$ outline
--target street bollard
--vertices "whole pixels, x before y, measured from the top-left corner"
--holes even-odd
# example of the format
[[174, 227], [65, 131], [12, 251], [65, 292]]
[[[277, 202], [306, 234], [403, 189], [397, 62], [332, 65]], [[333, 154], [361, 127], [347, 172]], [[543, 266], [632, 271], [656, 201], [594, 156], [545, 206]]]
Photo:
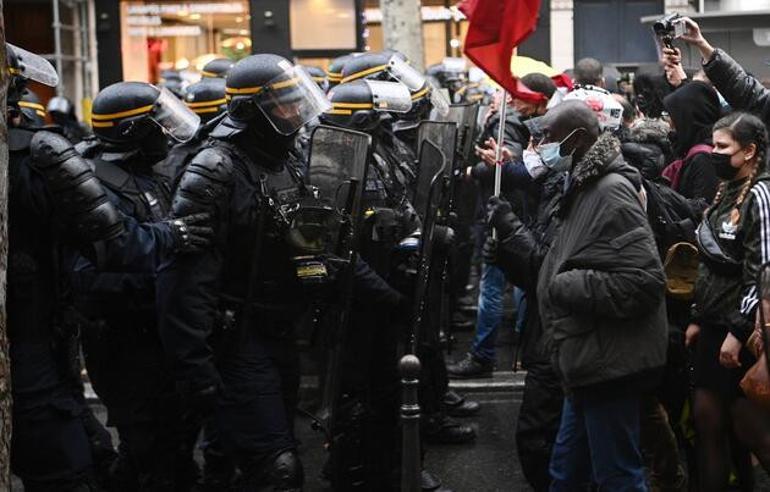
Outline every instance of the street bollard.
[[419, 375], [421, 370], [420, 360], [415, 355], [407, 354], [401, 358], [399, 365], [402, 387], [402, 403], [400, 409], [400, 416], [403, 434], [402, 449], [401, 492], [419, 492], [421, 488], [421, 468], [420, 435], [419, 423], [420, 419], [420, 410], [418, 398]]

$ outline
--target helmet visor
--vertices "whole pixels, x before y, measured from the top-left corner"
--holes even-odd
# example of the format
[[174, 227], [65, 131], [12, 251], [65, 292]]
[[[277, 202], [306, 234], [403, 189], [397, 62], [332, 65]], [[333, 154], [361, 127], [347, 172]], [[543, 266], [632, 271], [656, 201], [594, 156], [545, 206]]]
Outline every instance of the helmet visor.
[[318, 86], [303, 69], [286, 63], [282, 73], [260, 88], [255, 97], [256, 104], [276, 131], [283, 135], [291, 135], [312, 120], [331, 108], [331, 104], [325, 95]]
[[365, 80], [365, 82], [370, 89], [375, 110], [400, 113], [406, 113], [412, 108], [412, 101], [409, 89], [403, 84], [396, 82]]
[[154, 105], [150, 118], [163, 128], [166, 133], [179, 142], [185, 142], [191, 139], [195, 135], [200, 123], [200, 117], [186, 106], [182, 101], [171, 93], [166, 87], [160, 89], [160, 94]]
[[390, 59], [388, 63], [388, 72], [397, 80], [408, 87], [410, 91], [414, 92], [418, 91], [424, 87], [426, 82], [425, 76], [406, 62], [394, 55]]
[[71, 104], [66, 98], [57, 96], [50, 99], [46, 110], [50, 113], [59, 113], [69, 115], [73, 109]]
[[439, 115], [446, 116], [449, 114], [450, 100], [444, 89], [440, 89], [431, 82], [427, 82], [430, 87], [430, 101], [433, 107]]
[[50, 87], [55, 87], [59, 82], [59, 76], [51, 63], [42, 57], [9, 43], [8, 44], [16, 56], [18, 63], [18, 68], [14, 67], [10, 68], [11, 74], [21, 76], [22, 78], [35, 81]]

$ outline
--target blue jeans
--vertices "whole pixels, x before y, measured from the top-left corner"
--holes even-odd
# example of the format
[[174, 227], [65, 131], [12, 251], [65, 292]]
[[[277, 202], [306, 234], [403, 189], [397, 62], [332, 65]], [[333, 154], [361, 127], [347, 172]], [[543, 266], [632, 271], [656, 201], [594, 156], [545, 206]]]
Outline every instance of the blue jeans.
[[[496, 266], [484, 264], [482, 268], [482, 275], [480, 284], [476, 330], [471, 352], [478, 359], [491, 362], [495, 360], [495, 342], [498, 330], [503, 320], [503, 298], [507, 283], [503, 271]], [[526, 304], [522, 290], [514, 289], [514, 298], [517, 305], [517, 330], [523, 321], [523, 314]]]
[[640, 438], [639, 423], [640, 395], [635, 394], [611, 395], [583, 394], [579, 392], [564, 399], [561, 423], [554, 447], [550, 464], [551, 492], [585, 491], [589, 483], [597, 484], [599, 492], [647, 492], [647, 488], [639, 443]]

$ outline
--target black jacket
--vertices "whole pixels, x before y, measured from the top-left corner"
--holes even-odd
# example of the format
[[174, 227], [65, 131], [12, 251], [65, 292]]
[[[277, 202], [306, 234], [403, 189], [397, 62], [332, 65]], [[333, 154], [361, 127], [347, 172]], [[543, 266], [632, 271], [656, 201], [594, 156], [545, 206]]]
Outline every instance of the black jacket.
[[502, 238], [501, 256], [518, 249], [519, 267], [537, 279], [537, 298], [546, 338], [553, 349], [554, 364], [568, 389], [584, 388], [637, 376], [664, 366], [666, 354], [667, 334], [664, 295], [664, 277], [651, 231], [638, 194], [641, 184], [639, 174], [624, 162], [620, 154], [619, 141], [605, 134], [573, 168], [570, 177], [570, 185], [559, 206], [560, 228], [544, 258], [530, 231], [519, 226], [510, 238]]
[[749, 75], [737, 62], [721, 49], [716, 49], [713, 55], [703, 66], [705, 73], [717, 89], [733, 109], [750, 112], [756, 114], [766, 122], [770, 122], [770, 90], [766, 89], [757, 79]]
[[701, 243], [701, 262], [696, 283], [695, 300], [692, 311], [693, 322], [715, 324], [725, 326], [738, 339], [745, 342], [753, 329], [758, 296], [756, 286], [758, 272], [762, 264], [770, 260], [770, 176], [766, 173], [761, 175], [744, 200], [738, 212], [735, 208], [735, 202], [746, 181], [728, 182], [722, 197], [707, 214], [707, 223], [701, 223], [700, 228], [710, 227], [715, 240], [726, 254], [738, 263], [733, 268], [716, 263], [705, 251]]

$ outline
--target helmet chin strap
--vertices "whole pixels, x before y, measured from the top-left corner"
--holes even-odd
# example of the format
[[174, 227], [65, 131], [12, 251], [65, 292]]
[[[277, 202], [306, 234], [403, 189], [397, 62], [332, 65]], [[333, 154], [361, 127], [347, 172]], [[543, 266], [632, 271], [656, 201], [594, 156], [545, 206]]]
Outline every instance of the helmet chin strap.
[[282, 135], [276, 132], [264, 116], [260, 114], [249, 121], [248, 130], [241, 135], [247, 136], [247, 141], [254, 137], [261, 143], [255, 146], [252, 140], [241, 148], [256, 162], [270, 168], [281, 168], [288, 157], [293, 144], [296, 133], [288, 136]]

